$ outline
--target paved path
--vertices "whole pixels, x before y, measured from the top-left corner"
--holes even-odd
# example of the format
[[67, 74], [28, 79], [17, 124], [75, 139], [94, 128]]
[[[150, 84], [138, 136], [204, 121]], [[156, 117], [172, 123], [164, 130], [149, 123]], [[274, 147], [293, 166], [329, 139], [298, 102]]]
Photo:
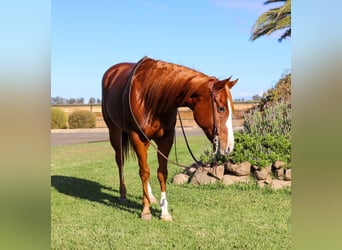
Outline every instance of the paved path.
[[[51, 146], [55, 146], [72, 144], [76, 144], [96, 142], [109, 141], [109, 136], [107, 128], [95, 128], [93, 129], [55, 129], [51, 130]], [[185, 130], [187, 136], [196, 135], [201, 135], [205, 136], [200, 128], [186, 128]], [[177, 128], [176, 133], [177, 136], [182, 135], [181, 129]]]
[[106, 128], [101, 129], [95, 128], [93, 129], [55, 129], [51, 130], [51, 145], [54, 146], [73, 144], [77, 144], [95, 142], [107, 141], [109, 140], [108, 129]]

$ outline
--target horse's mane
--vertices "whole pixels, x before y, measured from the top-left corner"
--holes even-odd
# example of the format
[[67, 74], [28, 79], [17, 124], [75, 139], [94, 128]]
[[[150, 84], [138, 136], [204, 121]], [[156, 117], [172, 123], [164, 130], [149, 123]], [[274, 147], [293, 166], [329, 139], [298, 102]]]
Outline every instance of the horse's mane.
[[141, 84], [140, 100], [144, 103], [145, 111], [147, 114], [146, 118], [148, 122], [155, 115], [157, 115], [170, 109], [174, 109], [182, 105], [184, 101], [192, 95], [198, 88], [204, 84], [207, 84], [211, 81], [217, 81], [216, 77], [210, 77], [200, 72], [180, 65], [174, 64], [148, 58], [145, 58], [140, 64], [136, 70], [133, 80], [138, 80]]

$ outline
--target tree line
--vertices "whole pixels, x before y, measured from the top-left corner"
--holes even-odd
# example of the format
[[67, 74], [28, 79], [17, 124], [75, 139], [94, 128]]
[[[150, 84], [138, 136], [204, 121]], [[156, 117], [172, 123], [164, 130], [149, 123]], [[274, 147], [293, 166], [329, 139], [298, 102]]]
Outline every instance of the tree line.
[[[51, 105], [62, 104], [66, 105], [67, 104], [71, 105], [76, 104], [101, 104], [101, 99], [97, 98], [98, 99], [93, 98], [89, 98], [88, 102], [86, 103], [84, 99], [85, 98], [63, 98], [58, 96], [56, 97], [51, 97]], [[262, 97], [258, 95], [251, 96], [253, 101], [258, 101], [262, 99]], [[233, 101], [243, 102], [248, 100], [244, 98], [237, 98]]]
[[57, 96], [58, 97], [51, 97], [51, 104], [101, 104], [101, 99], [97, 98], [97, 99], [92, 97], [90, 98], [89, 99], [87, 103], [86, 103], [84, 98], [65, 98]]

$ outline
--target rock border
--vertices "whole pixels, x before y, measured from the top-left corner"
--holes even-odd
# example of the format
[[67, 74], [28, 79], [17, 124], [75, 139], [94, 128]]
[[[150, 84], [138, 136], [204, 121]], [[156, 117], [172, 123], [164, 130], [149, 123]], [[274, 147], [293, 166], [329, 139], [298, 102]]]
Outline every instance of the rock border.
[[207, 185], [220, 182], [224, 185], [231, 185], [237, 183], [249, 183], [251, 180], [251, 176], [255, 178], [257, 185], [262, 188], [267, 187], [267, 186], [275, 190], [281, 189], [287, 187], [291, 187], [292, 179], [292, 173], [291, 169], [284, 168], [285, 163], [281, 161], [276, 161], [268, 166], [263, 168], [253, 165], [246, 161], [238, 164], [234, 164], [230, 162], [227, 162], [221, 165], [212, 167], [204, 165], [198, 166], [193, 165], [182, 169], [181, 173], [175, 175], [172, 179], [172, 184], [181, 185], [188, 183], [195, 185]]

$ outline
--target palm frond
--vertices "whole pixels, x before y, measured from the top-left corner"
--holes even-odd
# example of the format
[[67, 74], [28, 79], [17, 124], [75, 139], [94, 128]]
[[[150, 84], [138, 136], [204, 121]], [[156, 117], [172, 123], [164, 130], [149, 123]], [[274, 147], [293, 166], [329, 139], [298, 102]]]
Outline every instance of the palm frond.
[[286, 30], [283, 34], [279, 40], [280, 41], [291, 35], [291, 0], [267, 0], [265, 4], [277, 2], [286, 2], [281, 7], [273, 8], [267, 11], [260, 16], [255, 23], [252, 28], [252, 34], [250, 39], [253, 41], [260, 37], [264, 35], [269, 35], [277, 30], [286, 29]]

